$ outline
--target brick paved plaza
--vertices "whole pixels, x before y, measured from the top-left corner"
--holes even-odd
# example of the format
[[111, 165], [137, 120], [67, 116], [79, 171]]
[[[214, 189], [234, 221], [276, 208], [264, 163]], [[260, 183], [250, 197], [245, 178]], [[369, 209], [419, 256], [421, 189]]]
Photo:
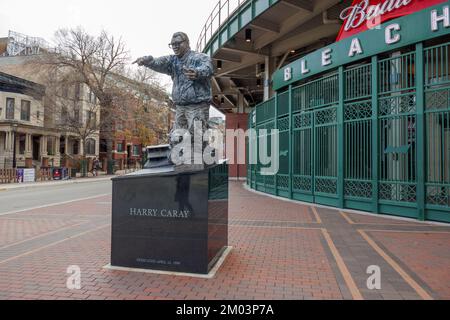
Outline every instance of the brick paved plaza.
[[[230, 213], [229, 244], [233, 249], [213, 279], [106, 270], [104, 266], [110, 262], [111, 196], [105, 196], [0, 216], [0, 299], [245, 299], [286, 299], [291, 300], [314, 299], [450, 299], [450, 226], [416, 222], [359, 214], [283, 201], [246, 190], [241, 183], [233, 182], [230, 186]], [[81, 267], [81, 290], [67, 290], [67, 268], [72, 265]], [[368, 290], [366, 269], [373, 265], [381, 267], [381, 290]]]

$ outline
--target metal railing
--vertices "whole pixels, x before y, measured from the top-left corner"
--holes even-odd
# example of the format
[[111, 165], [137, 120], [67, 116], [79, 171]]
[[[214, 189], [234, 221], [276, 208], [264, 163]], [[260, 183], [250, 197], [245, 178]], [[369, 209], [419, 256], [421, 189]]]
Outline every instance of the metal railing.
[[199, 36], [196, 49], [200, 52], [204, 50], [208, 43], [220, 28], [240, 7], [243, 4], [251, 0], [220, 0], [215, 6], [206, 21]]

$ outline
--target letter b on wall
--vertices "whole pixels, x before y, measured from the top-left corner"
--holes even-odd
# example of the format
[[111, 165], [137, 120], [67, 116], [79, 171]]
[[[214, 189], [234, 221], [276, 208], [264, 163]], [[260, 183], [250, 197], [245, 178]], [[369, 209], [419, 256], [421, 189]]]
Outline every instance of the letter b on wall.
[[292, 68], [289, 67], [284, 69], [284, 81], [288, 81], [292, 79]]

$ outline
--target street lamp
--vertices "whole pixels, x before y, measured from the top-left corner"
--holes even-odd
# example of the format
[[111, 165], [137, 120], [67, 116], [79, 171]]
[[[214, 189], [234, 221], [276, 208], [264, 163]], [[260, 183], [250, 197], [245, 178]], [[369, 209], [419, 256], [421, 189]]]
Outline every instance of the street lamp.
[[13, 139], [13, 169], [16, 169], [17, 165], [16, 164], [16, 134], [18, 125], [15, 122], [13, 125], [12, 123]]

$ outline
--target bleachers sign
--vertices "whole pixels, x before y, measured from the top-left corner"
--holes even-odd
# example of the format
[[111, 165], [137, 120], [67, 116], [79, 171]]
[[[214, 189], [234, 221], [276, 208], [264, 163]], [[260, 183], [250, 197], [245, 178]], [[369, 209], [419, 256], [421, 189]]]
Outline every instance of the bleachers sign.
[[320, 73], [373, 56], [386, 51], [393, 50], [434, 38], [450, 34], [450, 7], [445, 0], [445, 4], [439, 4], [411, 14], [388, 21], [375, 28], [360, 33], [315, 51], [287, 65], [280, 70], [276, 71], [273, 77], [273, 87], [275, 91], [288, 85]]

